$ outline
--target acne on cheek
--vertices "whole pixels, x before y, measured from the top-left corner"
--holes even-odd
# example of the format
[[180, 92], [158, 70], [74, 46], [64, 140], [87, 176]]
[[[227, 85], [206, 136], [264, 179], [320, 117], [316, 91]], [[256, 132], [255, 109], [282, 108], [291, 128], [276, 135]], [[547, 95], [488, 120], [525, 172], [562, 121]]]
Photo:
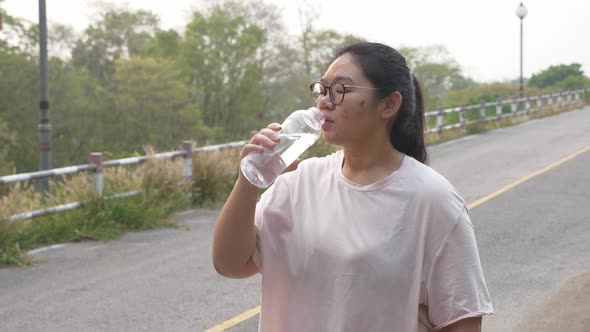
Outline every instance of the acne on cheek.
[[362, 100], [359, 105], [362, 110], [365, 111], [366, 100]]

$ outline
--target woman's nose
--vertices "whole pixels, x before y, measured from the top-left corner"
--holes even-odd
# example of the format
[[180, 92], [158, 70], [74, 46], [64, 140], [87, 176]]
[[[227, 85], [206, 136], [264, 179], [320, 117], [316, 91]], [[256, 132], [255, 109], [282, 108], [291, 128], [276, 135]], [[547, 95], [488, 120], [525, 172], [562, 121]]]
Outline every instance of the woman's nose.
[[319, 97], [318, 104], [318, 108], [332, 110], [334, 107], [335, 106], [331, 100], [329, 93], [329, 92], [324, 95], [322, 95]]

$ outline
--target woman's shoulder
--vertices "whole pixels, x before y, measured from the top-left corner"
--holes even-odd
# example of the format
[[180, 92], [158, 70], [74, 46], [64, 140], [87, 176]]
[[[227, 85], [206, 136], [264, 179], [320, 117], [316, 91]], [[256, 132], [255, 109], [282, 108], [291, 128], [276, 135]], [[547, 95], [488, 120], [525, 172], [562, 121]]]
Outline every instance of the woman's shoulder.
[[426, 199], [446, 200], [457, 201], [461, 204], [465, 204], [463, 200], [459, 195], [456, 189], [450, 181], [431, 167], [416, 160], [410, 157], [409, 164], [407, 168], [405, 179], [415, 188], [416, 194], [418, 197], [422, 197]]

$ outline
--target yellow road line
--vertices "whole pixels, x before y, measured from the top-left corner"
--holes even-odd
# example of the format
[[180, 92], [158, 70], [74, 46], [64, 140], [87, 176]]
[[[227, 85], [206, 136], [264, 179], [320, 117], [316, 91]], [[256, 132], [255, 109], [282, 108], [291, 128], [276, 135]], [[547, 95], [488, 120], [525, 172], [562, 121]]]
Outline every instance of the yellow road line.
[[502, 194], [527, 181], [552, 169], [590, 150], [590, 146], [573, 153], [568, 156], [561, 159], [547, 166], [542, 169], [528, 175], [518, 180], [511, 183], [496, 191], [473, 202], [468, 204], [468, 208], [472, 209]]
[[260, 306], [258, 306], [245, 312], [237, 316], [205, 331], [206, 332], [220, 332], [230, 328], [238, 324], [255, 316], [260, 313]]
[[[502, 194], [527, 181], [552, 169], [590, 150], [590, 146], [588, 146], [543, 168], [507, 185], [500, 189], [469, 204], [467, 208], [472, 209]], [[260, 313], [260, 305], [237, 316], [205, 331], [206, 332], [221, 332], [255, 316]]]

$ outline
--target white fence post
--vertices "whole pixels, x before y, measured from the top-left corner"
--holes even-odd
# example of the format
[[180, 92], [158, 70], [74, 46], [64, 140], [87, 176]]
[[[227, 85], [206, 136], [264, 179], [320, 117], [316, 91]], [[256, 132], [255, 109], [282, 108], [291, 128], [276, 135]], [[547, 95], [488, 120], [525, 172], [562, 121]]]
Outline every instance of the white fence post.
[[525, 113], [527, 117], [527, 119], [530, 119], [530, 114], [531, 108], [530, 97], [528, 96], [526, 97], [525, 108]]
[[576, 90], [575, 93], [575, 102], [578, 102], [580, 98], [580, 90]]
[[499, 97], [496, 101], [496, 120], [497, 122], [496, 124], [499, 128], [502, 117], [502, 105], [501, 100]]
[[537, 97], [536, 102], [536, 106], [535, 110], [538, 111], [540, 111], [543, 104], [542, 100], [542, 96], [539, 94], [541, 93], [538, 93], [536, 99]]
[[482, 100], [480, 100], [480, 114], [482, 119], [486, 119], [485, 110], [485, 102]]
[[183, 157], [183, 176], [185, 183], [189, 183], [191, 179], [192, 175], [192, 162], [193, 146], [193, 142], [191, 141], [183, 141], [182, 144], [182, 151], [184, 152]]
[[563, 102], [562, 94], [564, 93], [560, 92], [558, 94], [557, 105], [558, 103], [558, 108], [561, 109]]
[[511, 109], [512, 113], [512, 122], [513, 124], [516, 120], [516, 112], [517, 110], [516, 97], [513, 97], [512, 100], [512, 104], [510, 104]]
[[463, 130], [464, 133], [465, 131], [466, 120], [465, 111], [465, 105], [462, 105], [460, 108], [460, 125]]
[[552, 97], [553, 97], [552, 93], [548, 93], [547, 96], [548, 102], [548, 106], [551, 106], [553, 104], [553, 100]]
[[93, 178], [95, 193], [98, 197], [102, 197], [104, 190], [104, 183], [103, 162], [103, 158], [102, 153], [91, 153], [90, 157], [91, 161], [95, 166], [93, 174]]
[[444, 119], [444, 115], [442, 107], [439, 107], [438, 113], [437, 116], [437, 122], [438, 132], [439, 136], [442, 136], [443, 132]]

